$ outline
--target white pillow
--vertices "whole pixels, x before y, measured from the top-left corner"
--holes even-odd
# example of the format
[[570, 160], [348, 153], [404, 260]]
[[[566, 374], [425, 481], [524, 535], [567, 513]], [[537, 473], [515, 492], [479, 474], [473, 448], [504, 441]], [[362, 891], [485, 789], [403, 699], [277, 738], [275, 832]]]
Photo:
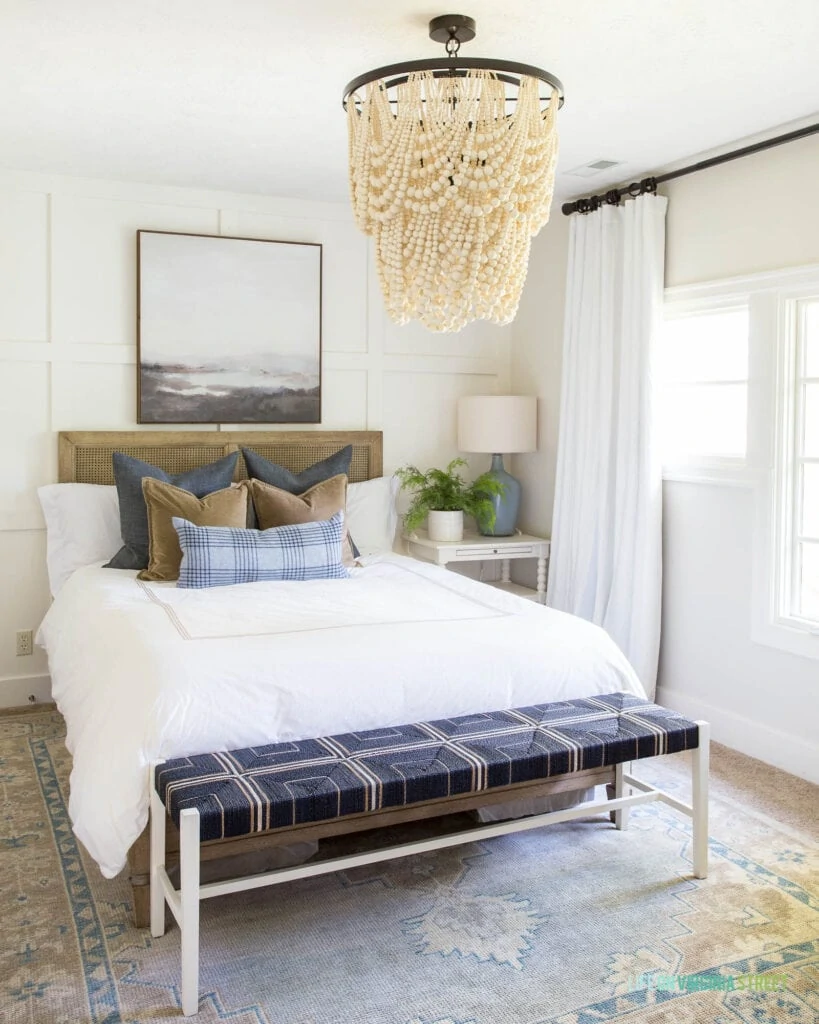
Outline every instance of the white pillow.
[[399, 483], [396, 477], [382, 477], [362, 482], [349, 484], [347, 492], [347, 523], [349, 532], [361, 555], [368, 555], [393, 550], [397, 524], [396, 499]]
[[85, 566], [109, 560], [122, 547], [118, 498], [115, 486], [109, 486], [74, 483], [44, 485], [37, 490], [47, 527], [47, 565], [51, 594], [55, 596], [74, 571]]

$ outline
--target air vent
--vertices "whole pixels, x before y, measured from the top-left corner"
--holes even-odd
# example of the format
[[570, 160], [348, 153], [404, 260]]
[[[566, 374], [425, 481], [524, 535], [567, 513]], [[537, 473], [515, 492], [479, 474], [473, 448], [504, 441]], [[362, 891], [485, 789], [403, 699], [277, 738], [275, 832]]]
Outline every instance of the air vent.
[[620, 165], [622, 161], [611, 160], [607, 159], [598, 159], [566, 172], [568, 174], [581, 177], [591, 177], [611, 168]]

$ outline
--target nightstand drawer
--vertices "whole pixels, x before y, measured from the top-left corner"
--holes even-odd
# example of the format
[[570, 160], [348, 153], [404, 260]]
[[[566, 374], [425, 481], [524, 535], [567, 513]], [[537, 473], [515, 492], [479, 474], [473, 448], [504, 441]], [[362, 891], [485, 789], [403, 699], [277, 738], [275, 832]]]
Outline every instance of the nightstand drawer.
[[494, 546], [490, 544], [482, 545], [471, 544], [467, 547], [455, 548], [455, 557], [468, 557], [473, 559], [488, 558], [496, 555], [500, 555], [505, 558], [518, 557], [535, 557], [535, 548], [529, 544], [505, 544]]

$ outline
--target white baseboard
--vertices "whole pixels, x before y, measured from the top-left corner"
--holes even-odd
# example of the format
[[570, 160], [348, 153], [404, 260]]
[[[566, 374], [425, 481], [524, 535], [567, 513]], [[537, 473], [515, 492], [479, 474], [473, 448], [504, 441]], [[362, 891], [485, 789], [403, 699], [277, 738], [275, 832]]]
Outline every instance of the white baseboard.
[[696, 697], [665, 688], [658, 688], [655, 699], [657, 703], [678, 711], [691, 719], [702, 719], [710, 722], [712, 729], [712, 738], [717, 742], [814, 783], [819, 783], [819, 745], [772, 728], [763, 723], [746, 718], [728, 710], [707, 703]]
[[29, 697], [33, 695], [36, 699], [36, 703], [51, 701], [51, 691], [50, 676], [45, 674], [5, 677], [0, 677], [0, 708], [19, 707], [31, 704]]

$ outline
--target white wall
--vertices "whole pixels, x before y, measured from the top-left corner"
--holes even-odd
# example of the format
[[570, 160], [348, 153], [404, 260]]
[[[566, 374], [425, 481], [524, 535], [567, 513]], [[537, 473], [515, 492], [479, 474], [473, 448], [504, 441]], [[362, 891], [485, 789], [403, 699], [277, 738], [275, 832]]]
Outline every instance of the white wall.
[[667, 183], [661, 190], [668, 198], [665, 282], [668, 287], [812, 263], [819, 260], [819, 202], [815, 193], [819, 173], [819, 136], [813, 136]]
[[[816, 744], [819, 663], [751, 642], [751, 612], [756, 494], [753, 489], [666, 480], [664, 488], [664, 606], [658, 699], [690, 715], [711, 719], [716, 740], [819, 782], [819, 749]], [[666, 286], [680, 285], [819, 261], [819, 205], [814, 196], [819, 165], [819, 139], [814, 137], [668, 183]], [[569, 221], [555, 210], [552, 220], [533, 244], [532, 260], [519, 316], [513, 327], [512, 390], [540, 396], [540, 451], [515, 459], [515, 471], [524, 484], [523, 526], [537, 532], [549, 532], [551, 525], [560, 394], [560, 373]]]
[[[755, 513], [760, 496], [756, 488], [668, 480], [664, 487], [664, 608], [658, 698], [682, 711], [711, 719], [716, 738], [744, 752], [819, 782], [819, 662], [755, 643], [751, 639]], [[673, 286], [819, 262], [819, 205], [814, 194], [819, 171], [819, 138], [813, 137], [669, 183], [665, 285]]]
[[35, 488], [56, 479], [56, 431], [135, 428], [135, 232], [139, 227], [323, 243], [324, 422], [317, 429], [383, 429], [386, 472], [410, 459], [428, 466], [456, 455], [455, 404], [459, 395], [509, 390], [511, 329], [476, 324], [456, 336], [436, 336], [415, 325], [398, 329], [386, 319], [366, 239], [355, 229], [346, 204], [309, 202], [0, 171], [0, 567], [0, 707], [23, 704], [31, 693], [44, 700], [50, 691], [43, 652], [22, 659], [15, 656], [15, 630], [36, 627], [49, 604], [44, 558], [45, 536]]
[[515, 456], [513, 470], [523, 486], [520, 526], [526, 531], [549, 537], [551, 530], [560, 406], [563, 328], [569, 228], [569, 221], [555, 205], [550, 222], [533, 241], [528, 275], [517, 318], [513, 324], [512, 369], [513, 392], [538, 396], [538, 448], [537, 452]]

